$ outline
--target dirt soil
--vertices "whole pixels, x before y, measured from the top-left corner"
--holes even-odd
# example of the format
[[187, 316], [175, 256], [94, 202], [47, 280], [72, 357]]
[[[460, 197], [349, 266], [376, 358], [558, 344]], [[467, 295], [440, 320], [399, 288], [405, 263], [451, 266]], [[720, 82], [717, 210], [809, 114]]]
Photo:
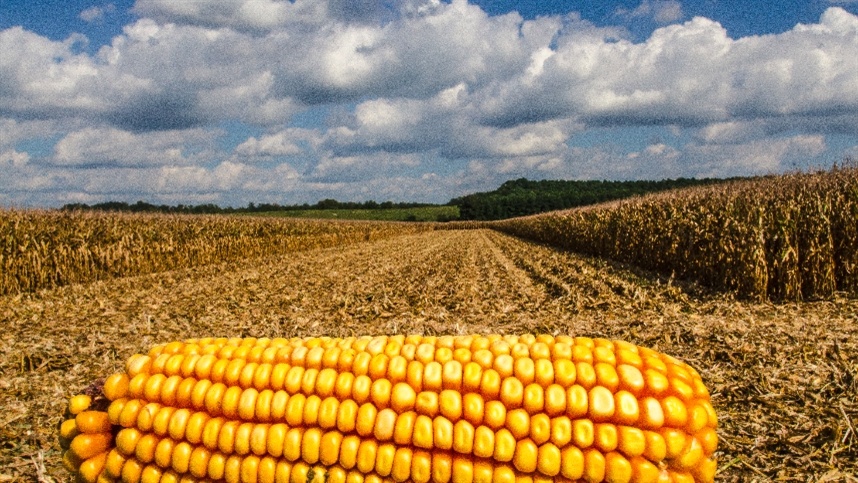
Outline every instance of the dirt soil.
[[73, 481], [61, 465], [56, 432], [67, 399], [92, 383], [120, 369], [128, 356], [161, 342], [203, 336], [341, 336], [371, 334], [553, 333], [620, 339], [662, 351], [688, 362], [702, 374], [719, 417], [718, 482], [858, 482], [858, 300], [842, 297], [798, 304], [750, 304], [638, 270], [545, 247], [486, 230], [432, 232], [348, 246], [60, 288], [32, 294], [0, 297], [0, 482], [60, 482]]

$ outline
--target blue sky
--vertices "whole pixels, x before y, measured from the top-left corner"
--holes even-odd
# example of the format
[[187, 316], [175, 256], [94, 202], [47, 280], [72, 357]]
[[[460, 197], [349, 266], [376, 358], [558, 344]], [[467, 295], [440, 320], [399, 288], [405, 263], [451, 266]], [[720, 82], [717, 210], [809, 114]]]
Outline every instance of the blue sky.
[[320, 199], [443, 202], [470, 192], [491, 190], [507, 179], [650, 179], [763, 174], [828, 166], [858, 155], [858, 1], [747, 2], [710, 0], [555, 1], [457, 0], [127, 0], [115, 1], [0, 0], [0, 206], [56, 206], [112, 200], [241, 206], [250, 202], [311, 203]]

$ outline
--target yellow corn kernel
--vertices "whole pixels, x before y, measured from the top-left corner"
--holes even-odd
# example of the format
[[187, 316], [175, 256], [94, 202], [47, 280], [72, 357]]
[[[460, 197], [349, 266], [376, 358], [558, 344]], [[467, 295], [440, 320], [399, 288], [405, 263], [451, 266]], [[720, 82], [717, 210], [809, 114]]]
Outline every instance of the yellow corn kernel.
[[394, 411], [399, 414], [414, 409], [416, 401], [417, 394], [412, 386], [404, 382], [398, 382], [393, 387], [391, 391], [391, 406]]
[[448, 450], [452, 448], [453, 442], [453, 425], [450, 420], [442, 416], [437, 416], [432, 420], [433, 430], [433, 448]]
[[268, 437], [268, 432], [271, 425], [267, 424], [255, 424], [251, 426], [249, 438], [249, 448], [251, 453], [259, 456], [263, 456], [267, 453]]
[[469, 454], [472, 452], [474, 444], [475, 428], [468, 421], [460, 420], [453, 425], [453, 440], [452, 449], [458, 453]]
[[190, 444], [182, 440], [173, 447], [171, 458], [170, 465], [173, 470], [180, 474], [184, 474], [189, 471], [191, 459], [194, 449]]
[[60, 428], [59, 433], [61, 441], [64, 445], [64, 449], [67, 449], [72, 439], [80, 433], [78, 429], [77, 423], [75, 418], [65, 420], [60, 424]]
[[635, 427], [625, 426], [617, 426], [618, 434], [617, 449], [623, 454], [628, 457], [640, 456], [644, 453], [646, 446], [646, 439], [643, 430]]
[[572, 440], [572, 421], [566, 416], [559, 416], [551, 420], [551, 437], [550, 439], [552, 443], [559, 447], [564, 447]]
[[605, 480], [612, 483], [627, 483], [631, 481], [634, 474], [631, 463], [625, 458], [617, 452], [608, 452], [605, 456]]
[[414, 423], [413, 442], [414, 446], [425, 449], [434, 449], [434, 437], [433, 420], [427, 416], [422, 414], [417, 416]]
[[589, 398], [588, 400], [589, 414], [590, 419], [596, 422], [601, 422], [610, 420], [613, 416], [616, 410], [614, 396], [609, 389], [602, 386], [596, 386], [591, 389], [588, 394]]
[[197, 478], [206, 478], [208, 466], [213, 453], [206, 448], [201, 446], [196, 446], [193, 450], [189, 458], [188, 469], [191, 475]]
[[356, 464], [356, 468], [363, 473], [369, 473], [374, 470], [377, 458], [378, 446], [377, 442], [370, 440], [363, 440], [360, 444], [358, 448]]
[[113, 401], [125, 397], [128, 392], [130, 379], [128, 375], [124, 373], [116, 373], [106, 378], [103, 388], [103, 393], [109, 400]]
[[96, 433], [92, 434], [82, 433], [74, 437], [71, 442], [69, 451], [80, 460], [84, 461], [102, 453], [106, 453], [111, 449], [113, 441], [113, 436], [109, 433]]
[[121, 475], [122, 467], [127, 459], [117, 448], [113, 448], [107, 455], [104, 466], [104, 475], [114, 480], [118, 479]]
[[537, 445], [530, 439], [526, 438], [517, 441], [513, 462], [514, 466], [520, 471], [526, 473], [531, 473], [535, 471], [537, 467], [538, 449]]
[[411, 470], [411, 479], [416, 483], [428, 483], [432, 477], [432, 456], [430, 452], [421, 450], [415, 450], [412, 455]]
[[540, 413], [532, 416], [530, 420], [530, 437], [537, 445], [541, 445], [549, 440], [551, 436], [551, 421], [547, 414]]
[[90, 483], [95, 483], [104, 468], [107, 456], [107, 452], [104, 452], [85, 460], [80, 466], [77, 471], [83, 481]]
[[507, 416], [505, 426], [517, 440], [527, 437], [530, 433], [530, 425], [531, 419], [528, 413], [523, 409], [515, 409], [507, 412]]
[[538, 446], [537, 465], [537, 470], [544, 475], [553, 477], [560, 473], [562, 459], [561, 456], [561, 451], [556, 445], [549, 443]]
[[319, 443], [319, 461], [326, 466], [331, 466], [337, 463], [340, 453], [340, 449], [343, 439], [342, 433], [335, 431], [330, 431], [323, 434]]
[[480, 426], [475, 428], [474, 435], [474, 442], [472, 448], [473, 454], [476, 456], [485, 458], [492, 457], [493, 454], [499, 446], [495, 441], [495, 432], [486, 426]]
[[413, 458], [413, 452], [410, 448], [404, 447], [400, 447], [395, 450], [390, 476], [395, 482], [406, 482], [411, 476], [411, 470]]
[[166, 468], [170, 467], [172, 460], [172, 454], [176, 444], [176, 442], [169, 438], [163, 438], [158, 443], [155, 448], [154, 458], [153, 462], [162, 468]]

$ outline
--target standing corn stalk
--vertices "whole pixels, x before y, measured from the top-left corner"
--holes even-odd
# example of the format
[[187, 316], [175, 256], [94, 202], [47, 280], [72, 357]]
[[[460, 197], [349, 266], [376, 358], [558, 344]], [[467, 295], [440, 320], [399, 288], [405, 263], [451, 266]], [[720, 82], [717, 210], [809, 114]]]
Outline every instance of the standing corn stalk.
[[703, 187], [641, 197], [619, 202], [490, 223], [491, 227], [515, 235], [583, 253], [612, 259], [697, 281], [717, 289], [732, 291], [747, 299], [797, 300], [830, 297], [836, 290], [858, 293], [858, 181], [858, 168], [851, 167], [816, 173], [773, 176], [709, 187]]

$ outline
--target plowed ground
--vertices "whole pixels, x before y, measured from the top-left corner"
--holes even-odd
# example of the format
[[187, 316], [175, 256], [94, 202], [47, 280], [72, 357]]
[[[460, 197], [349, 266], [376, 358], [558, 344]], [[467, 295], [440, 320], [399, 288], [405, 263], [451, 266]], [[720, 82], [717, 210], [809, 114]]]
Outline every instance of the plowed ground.
[[844, 298], [792, 305], [748, 304], [646, 273], [515, 239], [489, 230], [432, 232], [357, 245], [101, 282], [0, 299], [0, 483], [17, 481], [71, 481], [61, 466], [55, 430], [67, 398], [97, 379], [119, 370], [128, 356], [169, 340], [208, 336], [337, 336], [406, 333], [440, 334], [549, 332], [621, 339], [671, 354], [697, 367], [710, 389], [719, 418], [719, 481], [854, 481], [858, 470], [858, 301]]

